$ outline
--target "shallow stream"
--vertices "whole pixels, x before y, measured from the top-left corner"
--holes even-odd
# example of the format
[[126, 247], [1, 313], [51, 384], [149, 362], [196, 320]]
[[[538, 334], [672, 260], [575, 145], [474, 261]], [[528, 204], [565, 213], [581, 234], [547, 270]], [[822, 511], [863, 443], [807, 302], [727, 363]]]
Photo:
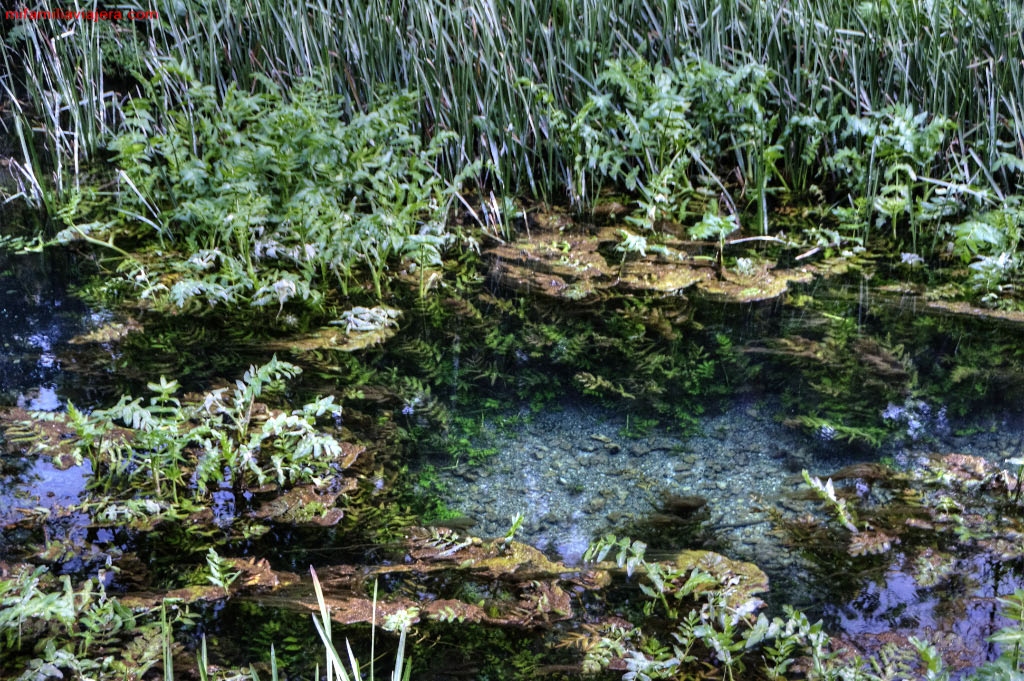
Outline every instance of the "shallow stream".
[[[691, 436], [634, 420], [593, 400], [565, 397], [534, 413], [524, 407], [512, 426], [485, 425], [487, 444], [497, 452], [477, 466], [452, 466], [448, 460], [433, 460], [449, 506], [476, 523], [471, 532], [482, 537], [504, 536], [518, 513], [524, 518], [518, 538], [569, 564], [578, 564], [590, 541], [608, 531], [646, 540], [654, 557], [669, 556], [684, 548], [704, 548], [759, 565], [771, 577], [770, 609], [791, 603], [869, 652], [873, 641], [902, 634], [941, 638], [962, 657], [962, 666], [977, 665], [992, 655], [984, 640], [1000, 622], [994, 598], [1022, 585], [1019, 573], [966, 554], [956, 567], [969, 573], [956, 582], [957, 593], [919, 583], [910, 563], [917, 559], [895, 547], [878, 571], [839, 578], [777, 526], [777, 518], [805, 515], [821, 506], [806, 496], [801, 470], [823, 479], [849, 465], [884, 460], [896, 469], [913, 470], [938, 451], [974, 454], [998, 464], [1019, 453], [1024, 437], [1024, 419], [1019, 412], [976, 413], [968, 419], [952, 420], [943, 405], [911, 401], [886, 406], [886, 417], [898, 431], [894, 442], [879, 450], [845, 445], [825, 428], [812, 435], [780, 423], [786, 411], [778, 394], [742, 391], [723, 408], [700, 418]], [[0, 391], [4, 405], [44, 411], [61, 409], [71, 394], [85, 395], [102, 387], [67, 370], [76, 353], [68, 340], [108, 320], [71, 300], [57, 282], [29, 292], [23, 285], [25, 271], [46, 282], [46, 271], [23, 267], [0, 279], [6, 297], [0, 312], [5, 341], [0, 356]], [[9, 526], [28, 513], [57, 510], [77, 503], [89, 475], [86, 467], [58, 470], [49, 460], [9, 457], [0, 469], [0, 525]], [[0, 539], [0, 557], [13, 549], [23, 536], [15, 531]], [[865, 500], [877, 492], [867, 485], [854, 491]], [[82, 531], [71, 518], [64, 523], [67, 533]], [[666, 505], [676, 504], [676, 515], [663, 513]]]

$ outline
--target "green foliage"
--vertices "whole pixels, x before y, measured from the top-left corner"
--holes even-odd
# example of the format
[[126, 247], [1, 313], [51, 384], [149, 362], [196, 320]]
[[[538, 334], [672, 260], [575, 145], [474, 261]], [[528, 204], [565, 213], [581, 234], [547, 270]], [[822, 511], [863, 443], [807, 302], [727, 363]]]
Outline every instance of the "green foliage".
[[[416, 473], [411, 485], [412, 504], [420, 516], [420, 522], [426, 523], [441, 522], [461, 517], [461, 513], [450, 508], [444, 500], [445, 496], [448, 492], [447, 485], [440, 480], [435, 466], [426, 465]], [[410, 474], [405, 468], [399, 478], [404, 479]]]
[[6, 663], [23, 662], [25, 671], [19, 678], [25, 679], [61, 677], [69, 673], [79, 676], [115, 678], [144, 673], [160, 662], [161, 648], [160, 625], [134, 613], [105, 592], [101, 582], [91, 579], [75, 589], [67, 575], [62, 575], [57, 586], [44, 568], [40, 567], [31, 572], [22, 569], [0, 583], [0, 658]]
[[[606, 182], [638, 194], [637, 208], [627, 221], [650, 231], [663, 221], [686, 222], [693, 213], [688, 204], [705, 190], [725, 191], [721, 178], [736, 171], [745, 180], [766, 177], [761, 159], [766, 132], [763, 100], [768, 84], [767, 71], [758, 65], [741, 65], [734, 70], [722, 69], [697, 56], [676, 61], [670, 69], [638, 59], [609, 61], [594, 82], [598, 90], [572, 114], [559, 109], [551, 92], [540, 87], [539, 101], [547, 107], [553, 140], [562, 155], [573, 160], [569, 183], [574, 203], [591, 207]], [[737, 206], [727, 195], [734, 214]]]
[[194, 302], [272, 307], [278, 316], [287, 308], [321, 308], [332, 286], [347, 294], [351, 287], [370, 283], [376, 300], [384, 295], [386, 269], [395, 262], [406, 258], [414, 268], [435, 268], [441, 264], [441, 256], [456, 240], [444, 222], [456, 188], [443, 182], [435, 169], [437, 157], [451, 137], [437, 134], [426, 146], [411, 128], [416, 98], [414, 92], [385, 99], [371, 111], [345, 120], [341, 99], [325, 93], [314, 79], [299, 80], [287, 92], [264, 78], [259, 92], [246, 93], [232, 87], [223, 93], [184, 76], [183, 110], [164, 114], [155, 96], [132, 100], [121, 134], [111, 143], [123, 182], [131, 189], [121, 196], [123, 218], [107, 225], [116, 231], [149, 224], [164, 256], [160, 261], [145, 259], [135, 277], [142, 296], [201, 311]]
[[802, 472], [803, 478], [807, 485], [818, 494], [819, 498], [831, 507], [840, 523], [848, 530], [855, 534], [859, 532], [856, 523], [856, 518], [846, 499], [837, 497], [831, 478], [824, 483], [817, 477], [811, 477], [805, 468]]
[[[859, 205], [866, 223], [873, 217], [875, 228], [890, 224], [894, 238], [898, 227], [910, 227], [912, 240], [910, 246], [916, 253], [924, 226], [931, 225], [934, 234], [938, 228], [935, 222], [963, 211], [962, 197], [972, 194], [970, 187], [957, 188], [949, 184], [956, 177], [945, 177], [949, 170], [940, 164], [940, 157], [948, 132], [957, 126], [943, 116], [914, 111], [913, 105], [898, 104], [889, 106], [862, 117], [846, 112], [833, 123], [843, 141], [850, 145], [838, 148], [825, 162], [837, 176], [838, 184], [853, 197], [863, 197], [867, 200]], [[866, 240], [869, 233], [862, 233], [861, 238]], [[940, 174], [937, 182], [932, 176]]]
[[629, 574], [640, 573], [639, 589], [645, 598], [644, 612], [649, 618], [657, 609], [668, 621], [667, 644], [656, 638], [650, 631], [640, 639], [619, 629], [613, 629], [588, 645], [590, 651], [585, 664], [595, 671], [613, 655], [626, 661], [628, 671], [624, 679], [678, 678], [708, 667], [718, 667], [723, 679], [743, 678], [749, 667], [755, 665], [771, 679], [786, 678], [786, 671], [800, 655], [805, 655], [813, 666], [815, 678], [839, 678], [840, 672], [857, 674], [856, 666], [843, 668], [829, 648], [829, 640], [820, 623], [811, 625], [806, 616], [786, 606], [784, 616], [769, 620], [764, 614], [753, 617], [756, 599], [738, 606], [728, 601], [736, 583], [723, 584], [712, 575], [699, 569], [681, 569], [671, 564], [648, 561], [644, 556], [645, 546], [640, 542], [608, 535], [594, 543], [584, 555], [584, 562], [600, 561], [613, 553], [616, 564]]
[[206, 560], [209, 571], [207, 578], [209, 583], [222, 589], [227, 593], [232, 583], [240, 576], [241, 572], [236, 570], [232, 570], [233, 565], [230, 561], [220, 556], [212, 546], [207, 553]]
[[1008, 201], [995, 210], [972, 216], [969, 220], [947, 228], [953, 239], [952, 244], [953, 253], [960, 257], [961, 261], [969, 264], [970, 273], [969, 284], [982, 295], [982, 301], [993, 304], [1014, 291], [1014, 284], [1019, 277], [1021, 258], [1018, 252], [1024, 228], [1024, 212], [1014, 196], [1012, 201]]
[[[160, 382], [147, 385], [154, 395], [147, 400], [124, 395], [114, 406], [84, 414], [70, 404], [66, 415], [40, 414], [42, 418], [65, 420], [75, 434], [70, 443], [78, 460], [89, 459], [93, 470], [90, 486], [95, 492], [136, 497], [142, 492], [149, 496], [147, 510], [160, 512], [160, 499], [172, 499], [181, 504], [185, 499], [204, 500], [211, 489], [228, 486], [238, 490], [271, 482], [281, 485], [316, 481], [335, 473], [341, 449], [334, 437], [318, 430], [316, 420], [339, 410], [331, 397], [321, 398], [296, 410], [264, 413], [256, 402], [266, 391], [283, 380], [298, 375], [299, 367], [274, 359], [259, 367], [250, 367], [232, 389], [222, 388], [207, 392], [198, 403], [183, 404], [177, 397], [178, 383], [161, 378]], [[257, 422], [254, 418], [258, 411], [264, 416]]]
[[1012, 678], [1012, 675], [1024, 672], [1024, 590], [1018, 589], [1012, 595], [998, 599], [999, 603], [1003, 606], [1001, 615], [1013, 623], [1001, 629], [988, 640], [1000, 644], [1001, 653], [998, 660], [994, 663], [984, 666], [979, 672], [979, 678], [998, 678], [997, 674], [1010, 674], [1006, 678]]
[[[785, 605], [781, 616], [753, 615], [757, 605], [730, 603], [739, 583], [735, 577], [726, 584], [700, 569], [682, 570], [672, 564], [647, 561], [642, 543], [609, 535], [594, 543], [584, 557], [584, 561], [599, 561], [611, 555], [618, 566], [639, 575], [638, 587], [644, 598], [645, 627], [629, 630], [613, 627], [586, 641], [583, 669], [591, 674], [606, 668], [614, 657], [624, 661], [627, 669], [623, 679], [671, 679], [713, 675], [726, 680], [763, 677], [775, 680], [792, 678], [798, 662], [807, 678], [858, 681], [878, 681], [912, 678], [946, 681], [951, 677], [935, 645], [911, 636], [910, 647], [886, 646], [868, 659], [844, 655], [830, 639], [821, 622], [812, 624], [805, 614]], [[1005, 645], [997, 662], [986, 664], [968, 679], [1011, 679], [1020, 671], [1024, 593], [1019, 591], [1009, 598], [1001, 599], [1005, 616], [1014, 622], [991, 639]]]
[[[319, 608], [318, 612], [312, 615], [316, 630], [324, 647], [326, 659], [325, 668], [333, 671], [330, 677], [336, 676], [343, 681], [358, 680], [364, 678], [360, 670], [360, 666], [352, 652], [351, 646], [346, 639], [349, 665], [347, 669], [332, 640], [330, 611], [325, 601], [323, 591], [315, 571], [310, 568]], [[416, 608], [390, 615], [385, 627], [390, 631], [399, 631], [399, 638], [394, 667], [390, 677], [391, 681], [409, 681], [412, 666], [406, 666], [408, 662], [405, 651], [406, 637], [417, 615]], [[374, 681], [375, 677], [373, 670], [375, 660], [371, 659], [369, 681]], [[376, 607], [377, 586], [375, 582], [374, 587], [374, 604]]]

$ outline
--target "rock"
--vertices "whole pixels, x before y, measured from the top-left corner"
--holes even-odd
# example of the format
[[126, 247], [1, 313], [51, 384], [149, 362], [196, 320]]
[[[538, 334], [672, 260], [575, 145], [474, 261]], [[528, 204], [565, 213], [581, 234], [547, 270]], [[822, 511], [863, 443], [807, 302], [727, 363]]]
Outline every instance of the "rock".
[[634, 456], [641, 457], [647, 455], [651, 451], [649, 446], [642, 444], [635, 444], [629, 447], [630, 453]]
[[696, 495], [671, 495], [666, 497], [662, 506], [662, 512], [680, 517], [687, 517], [706, 506], [707, 501], [704, 497]]

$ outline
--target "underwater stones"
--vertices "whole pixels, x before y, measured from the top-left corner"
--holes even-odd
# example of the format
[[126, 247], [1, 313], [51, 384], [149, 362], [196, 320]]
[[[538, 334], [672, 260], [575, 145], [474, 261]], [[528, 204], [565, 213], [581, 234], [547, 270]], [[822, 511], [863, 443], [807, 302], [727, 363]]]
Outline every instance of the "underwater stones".
[[707, 506], [707, 498], [697, 495], [668, 495], [664, 500], [661, 507], [662, 512], [684, 518], [688, 517], [699, 511]]
[[542, 526], [546, 525], [551, 527], [555, 527], [559, 525], [564, 519], [554, 512], [549, 512], [542, 516], [539, 522]]
[[629, 446], [629, 453], [633, 456], [641, 457], [647, 455], [651, 451], [651, 447], [648, 444], [640, 442], [642, 443], [635, 443]]
[[473, 470], [465, 467], [461, 467], [454, 471], [454, 475], [455, 475], [470, 483], [476, 482], [480, 476]]

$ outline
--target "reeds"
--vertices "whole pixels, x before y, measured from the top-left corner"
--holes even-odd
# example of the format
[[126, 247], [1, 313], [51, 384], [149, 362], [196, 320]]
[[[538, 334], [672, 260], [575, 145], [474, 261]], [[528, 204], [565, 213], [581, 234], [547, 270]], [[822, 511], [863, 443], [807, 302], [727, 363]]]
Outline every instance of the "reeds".
[[[86, 165], [114, 131], [118, 104], [115, 94], [106, 89], [100, 33], [105, 28], [101, 22], [74, 22], [70, 24], [55, 19], [19, 22], [17, 31], [12, 31], [0, 49], [4, 71], [0, 76], [0, 91], [12, 103], [10, 125], [21, 155], [12, 163], [21, 183], [21, 196], [33, 207], [45, 207], [50, 216], [56, 214], [60, 203], [67, 201], [71, 191], [80, 191], [80, 181]], [[94, 4], [81, 8], [76, 1], [76, 9], [96, 9]]]
[[[469, 160], [484, 159], [491, 165], [480, 181], [506, 195], [525, 194], [556, 201], [566, 195], [566, 169], [573, 159], [558, 159], [532, 85], [543, 84], [567, 111], [576, 111], [594, 90], [596, 76], [610, 59], [635, 56], [664, 65], [689, 54], [728, 71], [750, 62], [765, 65], [771, 74], [772, 110], [783, 123], [805, 115], [825, 120], [842, 112], [863, 115], [897, 103], [951, 119], [958, 125], [957, 141], [975, 151], [950, 149], [949, 168], [968, 180], [988, 173], [1002, 191], [1011, 190], [1018, 172], [1008, 169], [1005, 155], [1024, 158], [1024, 111], [1019, 94], [1024, 83], [1024, 12], [1017, 4], [991, 0], [888, 0], [878, 3], [851, 3], [844, 0], [553, 0], [284, 0], [217, 0], [213, 3], [152, 0], [139, 8], [159, 10], [161, 20], [134, 25], [151, 51], [137, 60], [152, 67], [169, 62], [189, 67], [199, 79], [224, 91], [232, 82], [245, 89], [259, 88], [258, 76], [284, 83], [310, 75], [344, 95], [350, 112], [365, 111], [390, 91], [412, 89], [419, 94], [419, 133], [427, 138], [445, 129], [458, 135], [445, 154], [446, 170], [453, 175]], [[103, 92], [103, 66], [92, 27], [79, 23], [68, 37], [61, 26], [24, 24], [32, 38], [7, 47], [7, 89], [28, 90], [30, 119], [45, 128], [49, 148], [62, 151], [57, 176], [61, 182], [69, 159], [82, 159], [95, 149], [109, 122], [109, 96]], [[820, 155], [788, 154], [781, 164], [798, 187], [819, 171]], [[86, 110], [73, 113], [71, 103], [85, 104]]]

